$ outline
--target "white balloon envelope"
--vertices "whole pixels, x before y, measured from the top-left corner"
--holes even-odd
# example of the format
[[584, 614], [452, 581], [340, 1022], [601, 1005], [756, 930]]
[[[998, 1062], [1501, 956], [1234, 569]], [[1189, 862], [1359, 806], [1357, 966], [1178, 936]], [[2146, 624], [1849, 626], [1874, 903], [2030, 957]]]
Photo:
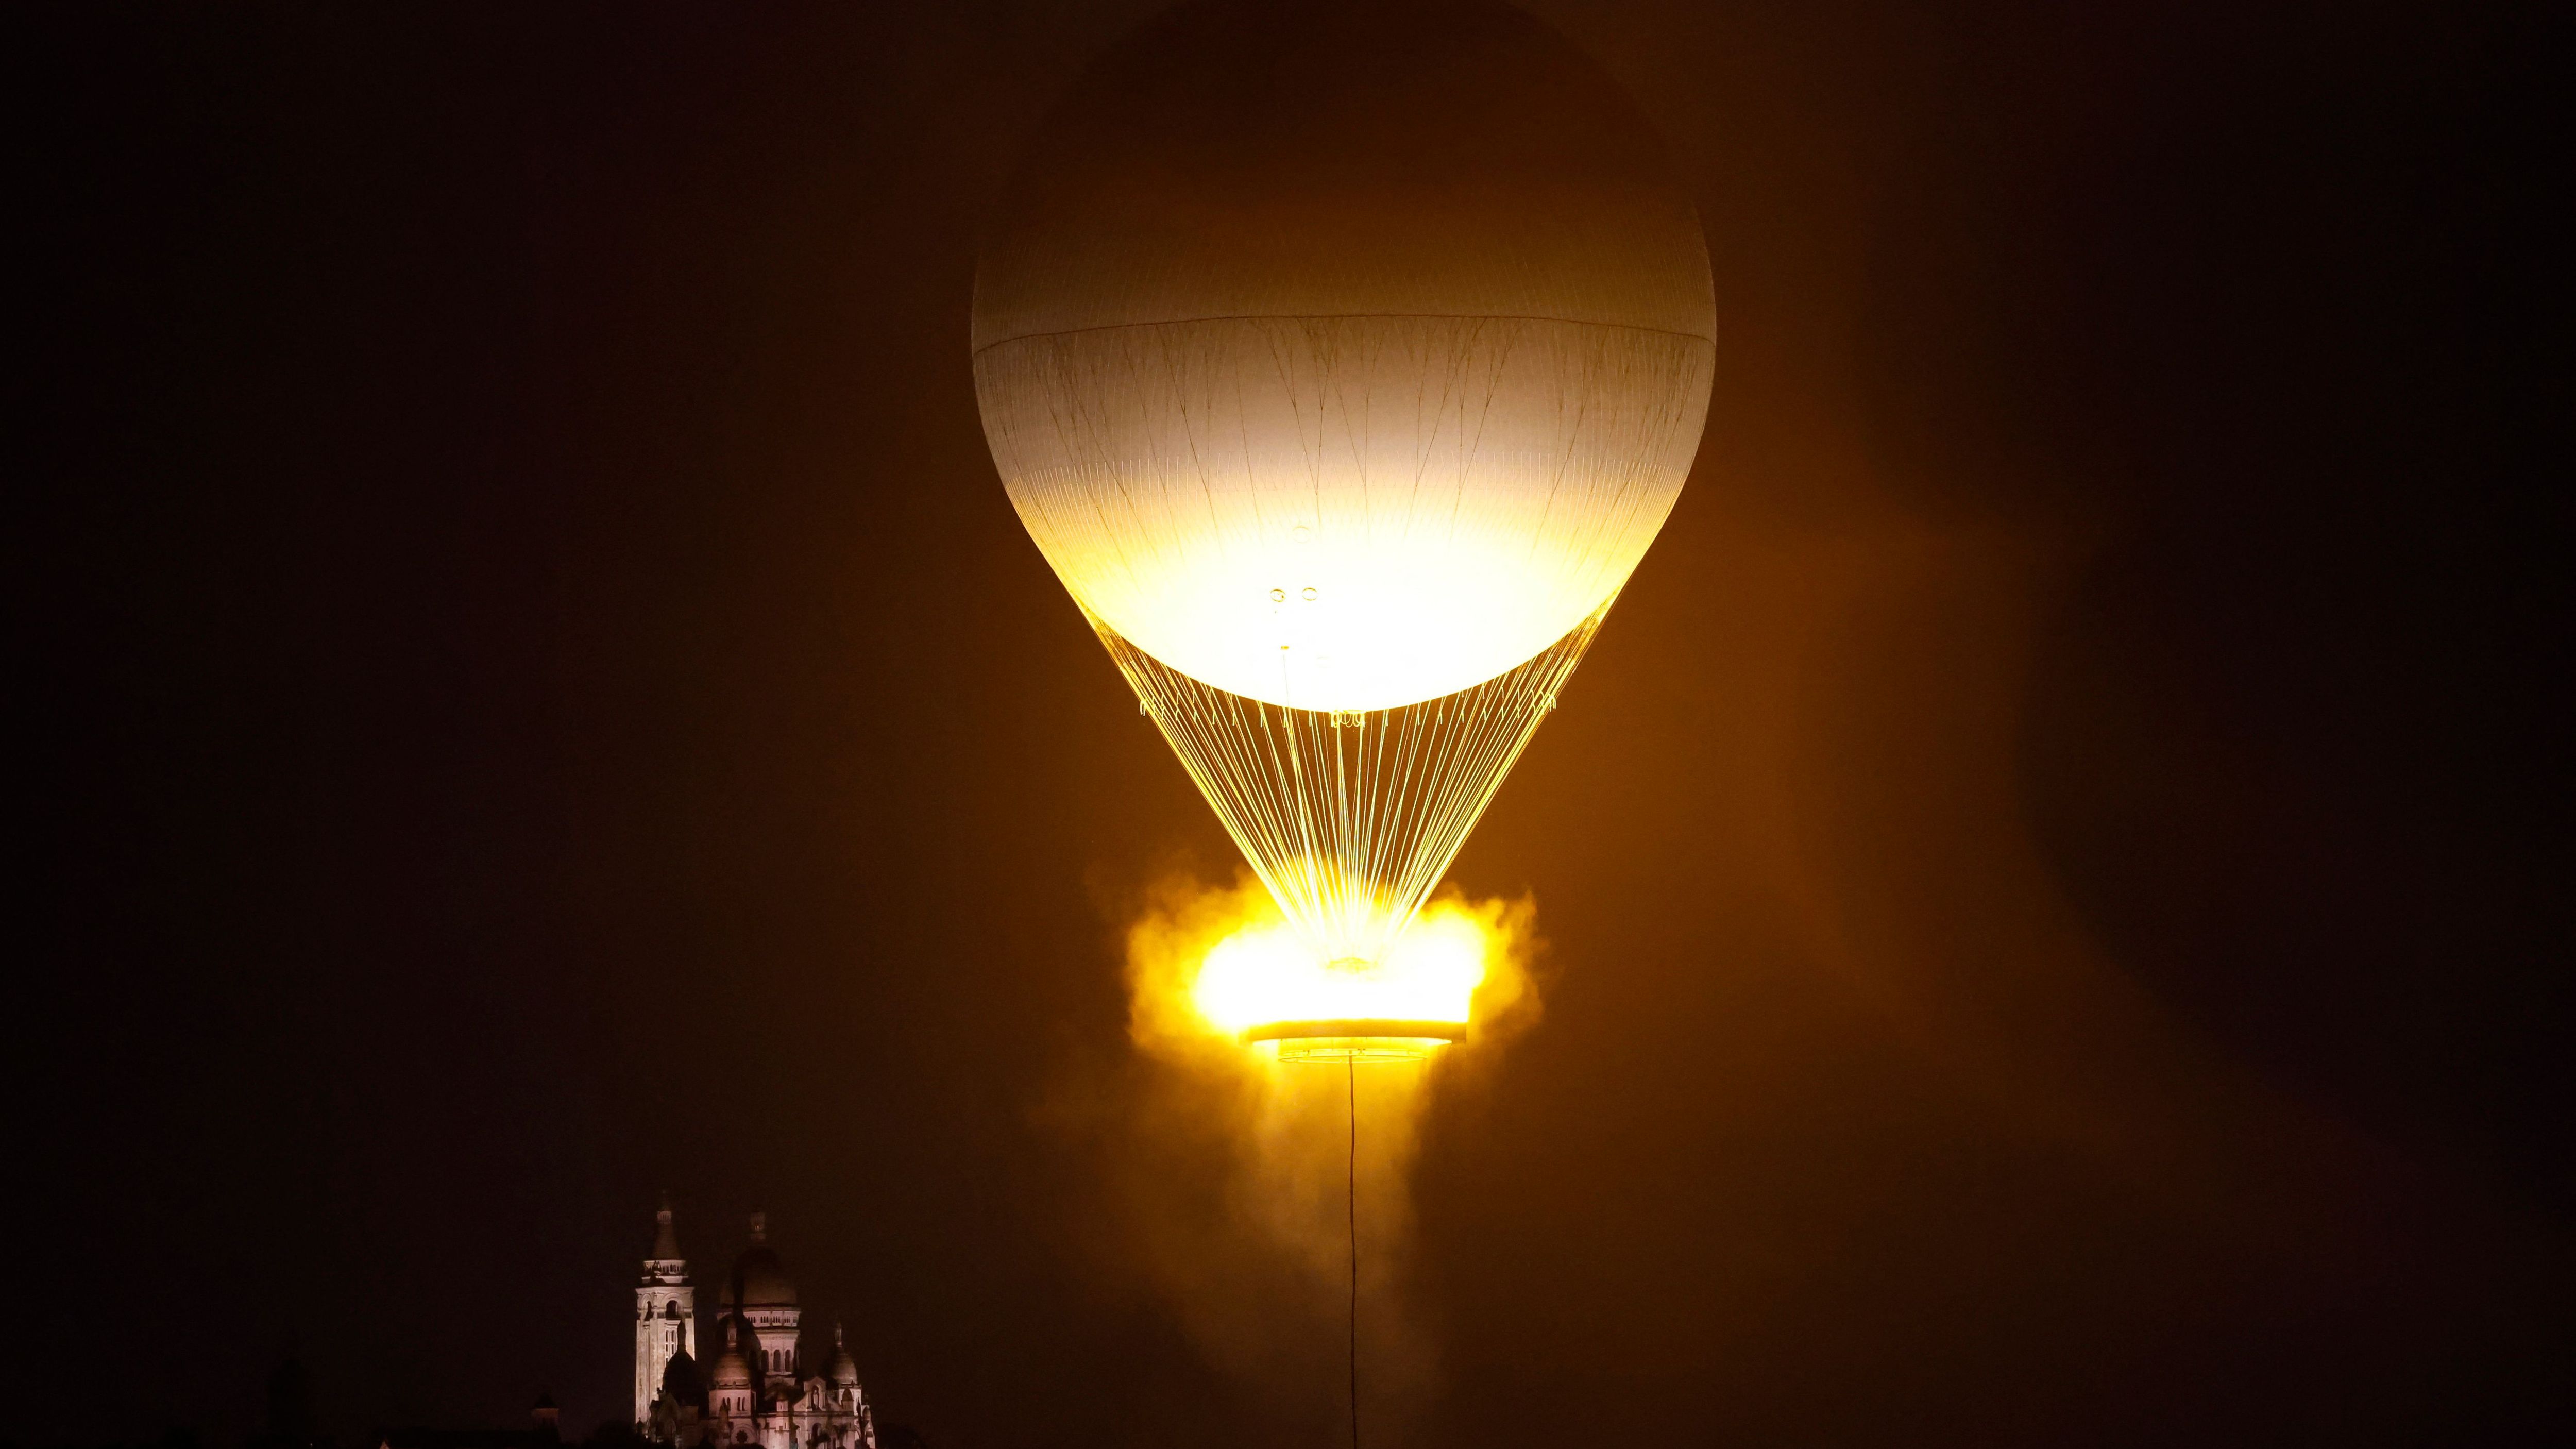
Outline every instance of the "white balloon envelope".
[[1714, 335], [1707, 260], [1695, 212], [1664, 177], [1658, 148], [1606, 79], [1537, 23], [1503, 8], [1431, 5], [1383, 10], [1200, 5], [1164, 17], [1101, 62], [1043, 128], [987, 246], [975, 297], [975, 372], [988, 440], [1017, 513], [1266, 882], [1320, 953], [1374, 958], [1435, 883], [1675, 504], [1705, 421]]
[[1707, 391], [1707, 340], [1565, 317], [1494, 316], [1255, 316], [1169, 321], [1009, 340], [979, 355], [989, 427], [1016, 509], [1069, 591], [1100, 621], [1166, 665], [1214, 686], [1271, 704], [1319, 710], [1384, 710], [1450, 694], [1501, 674], [1539, 654], [1608, 603], [1638, 563], [1680, 492]]

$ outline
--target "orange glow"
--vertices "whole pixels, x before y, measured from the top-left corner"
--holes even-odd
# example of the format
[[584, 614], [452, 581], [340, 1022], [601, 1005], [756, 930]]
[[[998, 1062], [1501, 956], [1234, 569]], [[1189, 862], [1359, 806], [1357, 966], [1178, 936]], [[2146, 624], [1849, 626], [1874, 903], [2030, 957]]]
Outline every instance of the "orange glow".
[[[1357, 1273], [1362, 1335], [1376, 1392], [1399, 1398], [1430, 1391], [1437, 1359], [1404, 1294], [1414, 1219], [1408, 1177], [1434, 1097], [1476, 1090], [1500, 1064], [1503, 1049], [1539, 1015], [1528, 966], [1539, 948], [1531, 900], [1470, 900], [1451, 890], [1433, 901], [1374, 969], [1336, 968], [1300, 940], [1265, 887], [1246, 869], [1229, 885], [1212, 887], [1185, 873], [1165, 877], [1147, 890], [1125, 932], [1133, 1044], [1148, 1066], [1134, 1111], [1073, 1114], [1110, 1125], [1129, 1145], [1135, 1170], [1123, 1178], [1145, 1260], [1203, 1348], [1244, 1374], [1269, 1374], [1324, 1324], [1342, 1333]], [[1246, 1040], [1284, 1019], [1381, 1021], [1394, 1012], [1451, 1031], [1473, 1022], [1463, 1041], [1352, 1035]], [[1179, 1164], [1223, 1164], [1223, 1191]]]
[[1422, 1058], [1484, 1026], [1524, 995], [1519, 960], [1530, 914], [1526, 903], [1470, 902], [1453, 895], [1432, 902], [1376, 961], [1322, 961], [1283, 918], [1259, 884], [1248, 881], [1230, 891], [1199, 892], [1149, 916], [1131, 932], [1138, 1036], [1148, 1044], [1221, 1043], [1274, 1059]]

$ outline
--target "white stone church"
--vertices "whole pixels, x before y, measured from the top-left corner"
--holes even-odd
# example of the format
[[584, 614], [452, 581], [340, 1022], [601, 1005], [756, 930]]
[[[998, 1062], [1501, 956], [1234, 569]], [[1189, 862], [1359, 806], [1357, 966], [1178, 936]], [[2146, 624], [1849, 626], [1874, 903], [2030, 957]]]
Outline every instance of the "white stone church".
[[639, 1431], [657, 1443], [695, 1449], [877, 1449], [872, 1409], [836, 1324], [833, 1357], [826, 1371], [807, 1373], [801, 1349], [801, 1307], [768, 1240], [764, 1213], [750, 1216], [750, 1243], [736, 1260], [722, 1290], [715, 1320], [723, 1349], [702, 1375], [693, 1286], [678, 1247], [668, 1202], [658, 1211], [655, 1243], [636, 1292], [635, 1418]]

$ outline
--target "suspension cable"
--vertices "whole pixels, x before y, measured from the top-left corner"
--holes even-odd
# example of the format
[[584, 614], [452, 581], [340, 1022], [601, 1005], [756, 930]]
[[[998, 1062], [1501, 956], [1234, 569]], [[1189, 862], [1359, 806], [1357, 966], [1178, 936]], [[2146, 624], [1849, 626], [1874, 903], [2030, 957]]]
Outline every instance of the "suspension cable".
[[1347, 1097], [1349, 1121], [1349, 1146], [1346, 1173], [1346, 1202], [1350, 1255], [1349, 1324], [1349, 1400], [1351, 1449], [1359, 1449], [1358, 1317], [1359, 1277], [1356, 1214], [1356, 1085], [1355, 1068], [1357, 1053], [1355, 1049], [1345, 1056]]
[[1218, 689], [1168, 667], [1093, 617], [1092, 624], [1140, 700], [1291, 923], [1324, 960], [1373, 960], [1409, 926], [1573, 673], [1610, 607], [1607, 603], [1577, 629], [1517, 668], [1463, 691], [1410, 705], [1374, 711], [1314, 710], [1276, 705]]

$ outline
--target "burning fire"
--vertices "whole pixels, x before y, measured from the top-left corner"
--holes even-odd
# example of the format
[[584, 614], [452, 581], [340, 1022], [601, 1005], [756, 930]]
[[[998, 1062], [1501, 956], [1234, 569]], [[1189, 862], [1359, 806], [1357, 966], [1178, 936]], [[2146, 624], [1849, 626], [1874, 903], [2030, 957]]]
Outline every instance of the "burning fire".
[[1246, 880], [1231, 891], [1176, 888], [1131, 931], [1130, 958], [1136, 972], [1137, 1031], [1143, 1042], [1184, 1037], [1244, 1044], [1275, 1058], [1423, 1057], [1497, 1019], [1525, 994], [1520, 962], [1532, 915], [1527, 902], [1471, 901], [1452, 895], [1433, 901], [1377, 961], [1324, 961], [1304, 942], [1257, 883]]
[[[1527, 970], [1536, 948], [1533, 902], [1440, 896], [1374, 965], [1336, 965], [1301, 940], [1265, 887], [1247, 871], [1223, 887], [1177, 872], [1151, 887], [1125, 932], [1133, 1042], [1151, 1069], [1128, 1078], [1138, 1089], [1117, 1111], [1068, 1111], [1065, 1121], [1100, 1124], [1122, 1145], [1117, 1182], [1137, 1250], [1203, 1350], [1235, 1372], [1266, 1383], [1320, 1340], [1340, 1345], [1355, 1321], [1380, 1401], [1415, 1403], [1431, 1392], [1435, 1357], [1405, 1298], [1413, 1218], [1408, 1176], [1434, 1094], [1475, 1090], [1509, 1039], [1536, 1020], [1538, 1000]], [[1325, 1028], [1363, 1023], [1372, 1031], [1262, 1039], [1265, 1030], [1292, 1023]], [[1392, 1037], [1383, 1028], [1400, 1022], [1434, 1034]]]

